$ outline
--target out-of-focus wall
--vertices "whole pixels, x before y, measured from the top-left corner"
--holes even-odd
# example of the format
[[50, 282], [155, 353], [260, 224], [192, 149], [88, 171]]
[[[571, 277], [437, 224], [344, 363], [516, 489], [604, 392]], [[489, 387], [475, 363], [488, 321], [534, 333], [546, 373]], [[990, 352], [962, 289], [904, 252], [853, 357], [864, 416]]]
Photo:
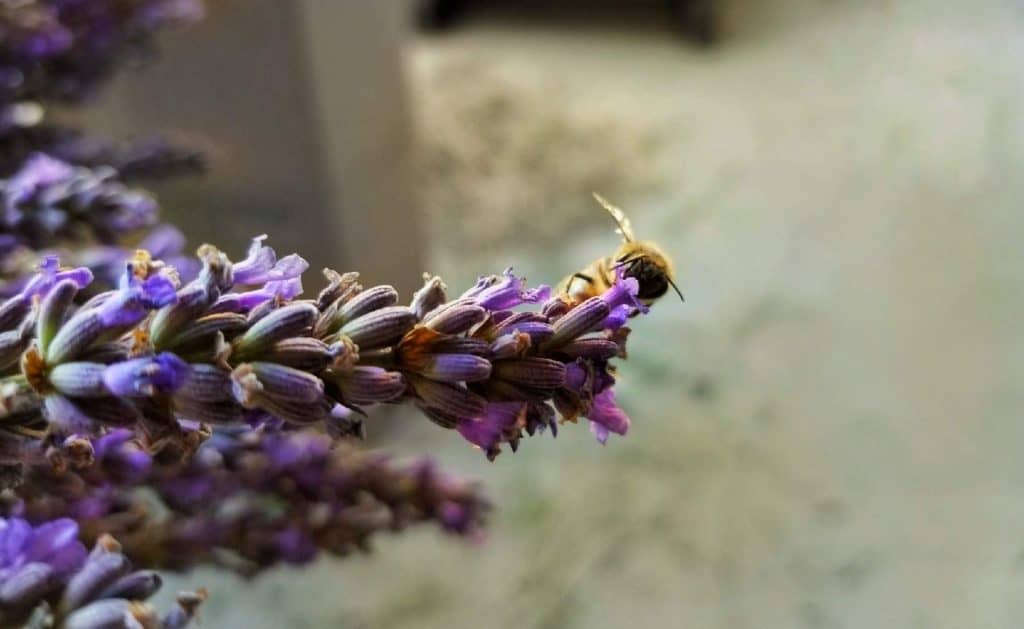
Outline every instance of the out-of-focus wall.
[[[210, 16], [200, 24], [165, 35], [157, 62], [123, 74], [87, 114], [92, 125], [121, 136], [154, 130], [179, 131], [207, 146], [211, 169], [207, 176], [156, 184], [167, 217], [183, 228], [193, 242], [211, 241], [237, 255], [254, 234], [268, 233], [279, 252], [297, 251], [309, 259], [315, 271], [324, 266], [362, 271], [367, 282], [384, 281], [396, 284], [406, 294], [419, 282], [421, 245], [409, 176], [409, 128], [401, 54], [407, 16], [399, 2], [281, 2], [277, 0], [220, 0], [208, 3]], [[318, 278], [311, 276], [308, 285], [314, 289]]]

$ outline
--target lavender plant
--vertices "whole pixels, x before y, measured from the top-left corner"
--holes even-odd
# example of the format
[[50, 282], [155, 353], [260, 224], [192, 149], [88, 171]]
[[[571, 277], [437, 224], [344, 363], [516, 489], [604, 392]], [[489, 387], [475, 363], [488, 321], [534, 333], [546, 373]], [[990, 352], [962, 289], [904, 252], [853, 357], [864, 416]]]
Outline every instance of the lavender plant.
[[626, 357], [627, 319], [642, 312], [636, 279], [619, 276], [607, 292], [577, 304], [508, 271], [481, 277], [476, 285], [452, 298], [440, 277], [429, 277], [406, 305], [392, 286], [362, 287], [358, 274], [325, 270], [326, 285], [316, 296], [303, 296], [302, 276], [309, 265], [297, 254], [280, 257], [258, 236], [241, 259], [233, 260], [211, 244], [186, 257], [181, 232], [159, 222], [159, 207], [151, 194], [122, 184], [123, 178], [164, 173], [199, 163], [194, 155], [158, 140], [126, 146], [101, 140], [46, 120], [50, 104], [76, 104], [93, 92], [120, 64], [150, 50], [157, 28], [199, 17], [199, 0], [25, 0], [0, 5], [0, 624], [40, 627], [184, 627], [192, 620], [205, 592], [182, 593], [175, 607], [161, 616], [145, 602], [161, 585], [154, 569], [183, 570], [208, 562], [251, 576], [279, 564], [303, 564], [323, 553], [339, 556], [366, 548], [377, 533], [428, 522], [465, 539], [480, 538], [490, 506], [475, 484], [443, 472], [428, 458], [403, 463], [355, 447], [372, 407], [410, 404], [437, 426], [452, 431], [493, 460], [507, 444], [514, 452], [524, 438], [585, 417], [599, 442], [628, 431], [629, 419], [615, 402], [613, 359]]

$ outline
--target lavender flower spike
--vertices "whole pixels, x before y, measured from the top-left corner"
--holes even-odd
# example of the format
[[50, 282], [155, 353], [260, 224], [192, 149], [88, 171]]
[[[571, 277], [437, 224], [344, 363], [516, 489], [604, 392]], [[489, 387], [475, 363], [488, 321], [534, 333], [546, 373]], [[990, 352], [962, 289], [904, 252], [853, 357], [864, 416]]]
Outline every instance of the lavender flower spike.
[[[557, 429], [558, 414], [564, 422], [589, 417], [600, 440], [626, 432], [629, 422], [614, 403], [611, 360], [624, 354], [626, 316], [640, 310], [635, 279], [619, 276], [607, 292], [576, 305], [553, 297], [534, 310], [522, 308], [548, 295], [548, 288], [529, 289], [512, 272], [483, 278], [459, 299], [447, 302], [443, 283], [432, 277], [410, 307], [397, 304], [398, 294], [390, 285], [362, 289], [354, 274], [328, 274], [333, 283], [313, 301], [276, 288], [298, 282], [306, 261], [294, 255], [279, 259], [260, 237], [254, 240], [247, 257], [236, 264], [210, 245], [200, 249], [204, 267], [196, 279], [181, 287], [173, 269], [140, 251], [127, 264], [118, 289], [97, 294], [79, 307], [71, 305], [81, 284], [49, 262], [38, 279], [28, 283], [44, 295], [37, 312], [29, 313], [24, 296], [0, 305], [0, 357], [21, 355], [21, 378], [10, 385], [30, 388], [39, 398], [38, 414], [24, 413], [19, 421], [32, 426], [47, 421], [54, 437], [99, 435], [113, 427], [131, 427], [149, 449], [173, 447], [181, 456], [193, 451], [211, 426], [324, 423], [335, 436], [346, 429], [358, 434], [364, 427], [351, 417], [378, 403], [412, 403], [437, 425], [457, 431], [493, 459], [504, 442], [517, 449], [523, 435]], [[32, 397], [26, 392], [23, 404], [31, 406]], [[23, 323], [35, 315], [34, 328]]]
[[[249, 431], [217, 431], [189, 462], [145, 456], [126, 431], [117, 431], [97, 442], [95, 465], [86, 469], [58, 474], [45, 464], [31, 468], [20, 491], [23, 501], [12, 506], [34, 521], [43, 521], [57, 512], [73, 513], [87, 530], [115, 532], [125, 540], [124, 554], [139, 563], [164, 569], [185, 570], [202, 562], [217, 561], [223, 566], [250, 575], [281, 563], [302, 565], [323, 552], [341, 556], [355, 550], [368, 550], [371, 539], [382, 533], [422, 523], [435, 523], [445, 532], [471, 540], [480, 539], [489, 507], [476, 485], [443, 473], [428, 459], [399, 464], [379, 453], [358, 452], [348, 445], [334, 446], [329, 437], [305, 432], [260, 434]], [[144, 589], [150, 581], [137, 573], [133, 579], [125, 575], [111, 580], [106, 592]], [[147, 485], [161, 503], [159, 510], [152, 509], [153, 497], [142, 497], [134, 488]], [[224, 504], [232, 504], [232, 516], [225, 517]], [[146, 535], [132, 534], [145, 529]]]
[[[11, 626], [32, 618], [32, 626], [81, 627], [114, 626], [137, 626], [111, 623], [122, 617], [146, 623], [146, 627], [167, 628], [144, 601], [159, 589], [160, 579], [149, 572], [132, 572], [130, 563], [120, 551], [120, 545], [108, 536], [101, 538], [90, 554], [79, 539], [79, 527], [72, 519], [60, 518], [34, 526], [19, 517], [0, 518], [0, 624]], [[186, 615], [172, 614], [184, 621], [183, 627], [191, 619], [194, 610], [181, 609]], [[122, 610], [120, 615], [109, 615], [108, 610], [113, 607]]]

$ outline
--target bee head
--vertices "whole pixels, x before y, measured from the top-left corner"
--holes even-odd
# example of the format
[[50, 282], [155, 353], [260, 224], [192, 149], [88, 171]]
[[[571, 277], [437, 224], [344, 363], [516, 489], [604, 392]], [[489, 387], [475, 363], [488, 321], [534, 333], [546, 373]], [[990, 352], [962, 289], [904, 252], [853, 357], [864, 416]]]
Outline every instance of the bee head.
[[671, 264], [666, 256], [651, 243], [632, 243], [633, 246], [625, 245], [616, 258], [616, 264], [622, 266], [624, 276], [636, 278], [638, 285], [637, 297], [648, 305], [666, 294], [671, 285], [683, 301], [685, 300], [673, 281], [671, 275]]

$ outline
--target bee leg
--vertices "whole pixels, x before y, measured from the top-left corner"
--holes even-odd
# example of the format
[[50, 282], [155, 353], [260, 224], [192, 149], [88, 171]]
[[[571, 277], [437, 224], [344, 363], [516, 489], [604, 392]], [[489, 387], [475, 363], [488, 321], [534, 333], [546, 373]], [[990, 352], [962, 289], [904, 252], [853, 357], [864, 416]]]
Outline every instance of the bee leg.
[[571, 294], [574, 283], [576, 279], [580, 279], [584, 280], [587, 284], [592, 284], [594, 281], [593, 277], [580, 272], [576, 272], [571, 275], [565, 292]]

